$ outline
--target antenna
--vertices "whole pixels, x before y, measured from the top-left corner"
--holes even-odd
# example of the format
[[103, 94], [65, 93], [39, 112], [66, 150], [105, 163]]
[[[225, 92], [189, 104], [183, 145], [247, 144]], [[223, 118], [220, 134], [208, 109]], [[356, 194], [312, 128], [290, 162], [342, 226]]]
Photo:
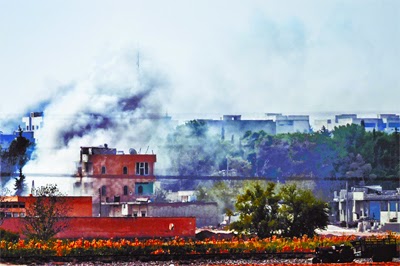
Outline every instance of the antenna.
[[139, 73], [140, 67], [140, 51], [138, 51], [137, 54], [137, 63], [136, 61], [137, 69], [138, 73]]

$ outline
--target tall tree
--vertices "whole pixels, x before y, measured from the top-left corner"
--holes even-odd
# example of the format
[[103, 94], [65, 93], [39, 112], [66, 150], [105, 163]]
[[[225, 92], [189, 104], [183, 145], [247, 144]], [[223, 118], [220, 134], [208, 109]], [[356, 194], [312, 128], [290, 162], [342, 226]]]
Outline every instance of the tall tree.
[[18, 172], [19, 174], [17, 178], [15, 178], [15, 186], [16, 194], [19, 195], [23, 192], [25, 187], [24, 183], [25, 179], [25, 175], [23, 174], [22, 170], [25, 165], [30, 159], [32, 152], [33, 147], [33, 143], [23, 136], [22, 135], [23, 131], [19, 126], [18, 137], [12, 141], [7, 152], [4, 153], [8, 163], [13, 169], [13, 173]]
[[33, 238], [43, 240], [47, 240], [53, 237], [58, 233], [64, 230], [68, 227], [68, 221], [66, 218], [72, 209], [66, 203], [64, 194], [59, 191], [57, 185], [48, 184], [32, 190], [35, 201], [30, 206], [26, 208], [26, 215], [24, 219], [25, 223], [23, 231], [28, 238]]
[[268, 237], [276, 233], [279, 228], [278, 217], [278, 206], [279, 198], [275, 191], [275, 183], [269, 182], [265, 188], [258, 183], [256, 183], [252, 189], [247, 189], [244, 194], [238, 196], [235, 206], [240, 215], [238, 221], [234, 222], [230, 225], [230, 228], [244, 233], [255, 234], [261, 238]]
[[281, 204], [279, 209], [280, 217], [280, 226], [282, 235], [291, 237], [296, 236], [301, 236], [305, 234], [310, 236], [315, 234], [315, 229], [326, 227], [329, 221], [329, 211], [328, 204], [314, 197], [314, 196], [311, 190], [303, 189], [299, 188], [295, 183], [290, 183], [280, 187], [280, 192]]

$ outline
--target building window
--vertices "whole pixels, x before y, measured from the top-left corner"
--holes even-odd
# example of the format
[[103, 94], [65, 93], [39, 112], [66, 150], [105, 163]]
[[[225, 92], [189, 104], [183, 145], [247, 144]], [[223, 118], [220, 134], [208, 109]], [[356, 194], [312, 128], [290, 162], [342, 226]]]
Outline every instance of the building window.
[[143, 194], [143, 187], [141, 184], [138, 188], [138, 194]]
[[141, 216], [144, 217], [146, 216], [146, 212], [145, 211], [141, 211]]
[[136, 165], [136, 175], [149, 175], [149, 167], [147, 162], [137, 162]]
[[101, 194], [102, 196], [106, 196], [106, 187], [104, 184], [101, 188]]
[[125, 185], [123, 188], [123, 195], [128, 195], [128, 186]]
[[106, 167], [104, 166], [102, 166], [101, 170], [101, 174], [106, 174]]
[[128, 174], [128, 169], [125, 165], [123, 168], [123, 173], [124, 175]]

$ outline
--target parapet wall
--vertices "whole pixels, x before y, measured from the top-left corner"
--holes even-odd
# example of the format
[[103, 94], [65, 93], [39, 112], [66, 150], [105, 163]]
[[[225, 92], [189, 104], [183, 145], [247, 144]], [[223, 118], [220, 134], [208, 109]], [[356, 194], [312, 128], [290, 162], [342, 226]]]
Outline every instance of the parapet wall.
[[[130, 217], [70, 217], [72, 218], [65, 218], [69, 220], [69, 225], [67, 229], [57, 234], [55, 238], [67, 238], [71, 239], [84, 238], [142, 238], [165, 237], [173, 237], [177, 236], [184, 237], [195, 237], [196, 221], [195, 217], [164, 217], [160, 218], [152, 217], [140, 217], [136, 218]], [[21, 218], [7, 218], [0, 227], [7, 230], [19, 233], [23, 239], [25, 237], [22, 233], [24, 220]]]

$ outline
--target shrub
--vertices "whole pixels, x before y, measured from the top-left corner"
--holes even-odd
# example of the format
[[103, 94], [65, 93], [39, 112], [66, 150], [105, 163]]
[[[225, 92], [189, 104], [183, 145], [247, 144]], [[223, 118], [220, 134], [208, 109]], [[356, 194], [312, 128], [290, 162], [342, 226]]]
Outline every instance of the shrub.
[[6, 230], [2, 228], [0, 228], [0, 241], [3, 240], [10, 242], [15, 242], [19, 240], [19, 234], [9, 231]]

